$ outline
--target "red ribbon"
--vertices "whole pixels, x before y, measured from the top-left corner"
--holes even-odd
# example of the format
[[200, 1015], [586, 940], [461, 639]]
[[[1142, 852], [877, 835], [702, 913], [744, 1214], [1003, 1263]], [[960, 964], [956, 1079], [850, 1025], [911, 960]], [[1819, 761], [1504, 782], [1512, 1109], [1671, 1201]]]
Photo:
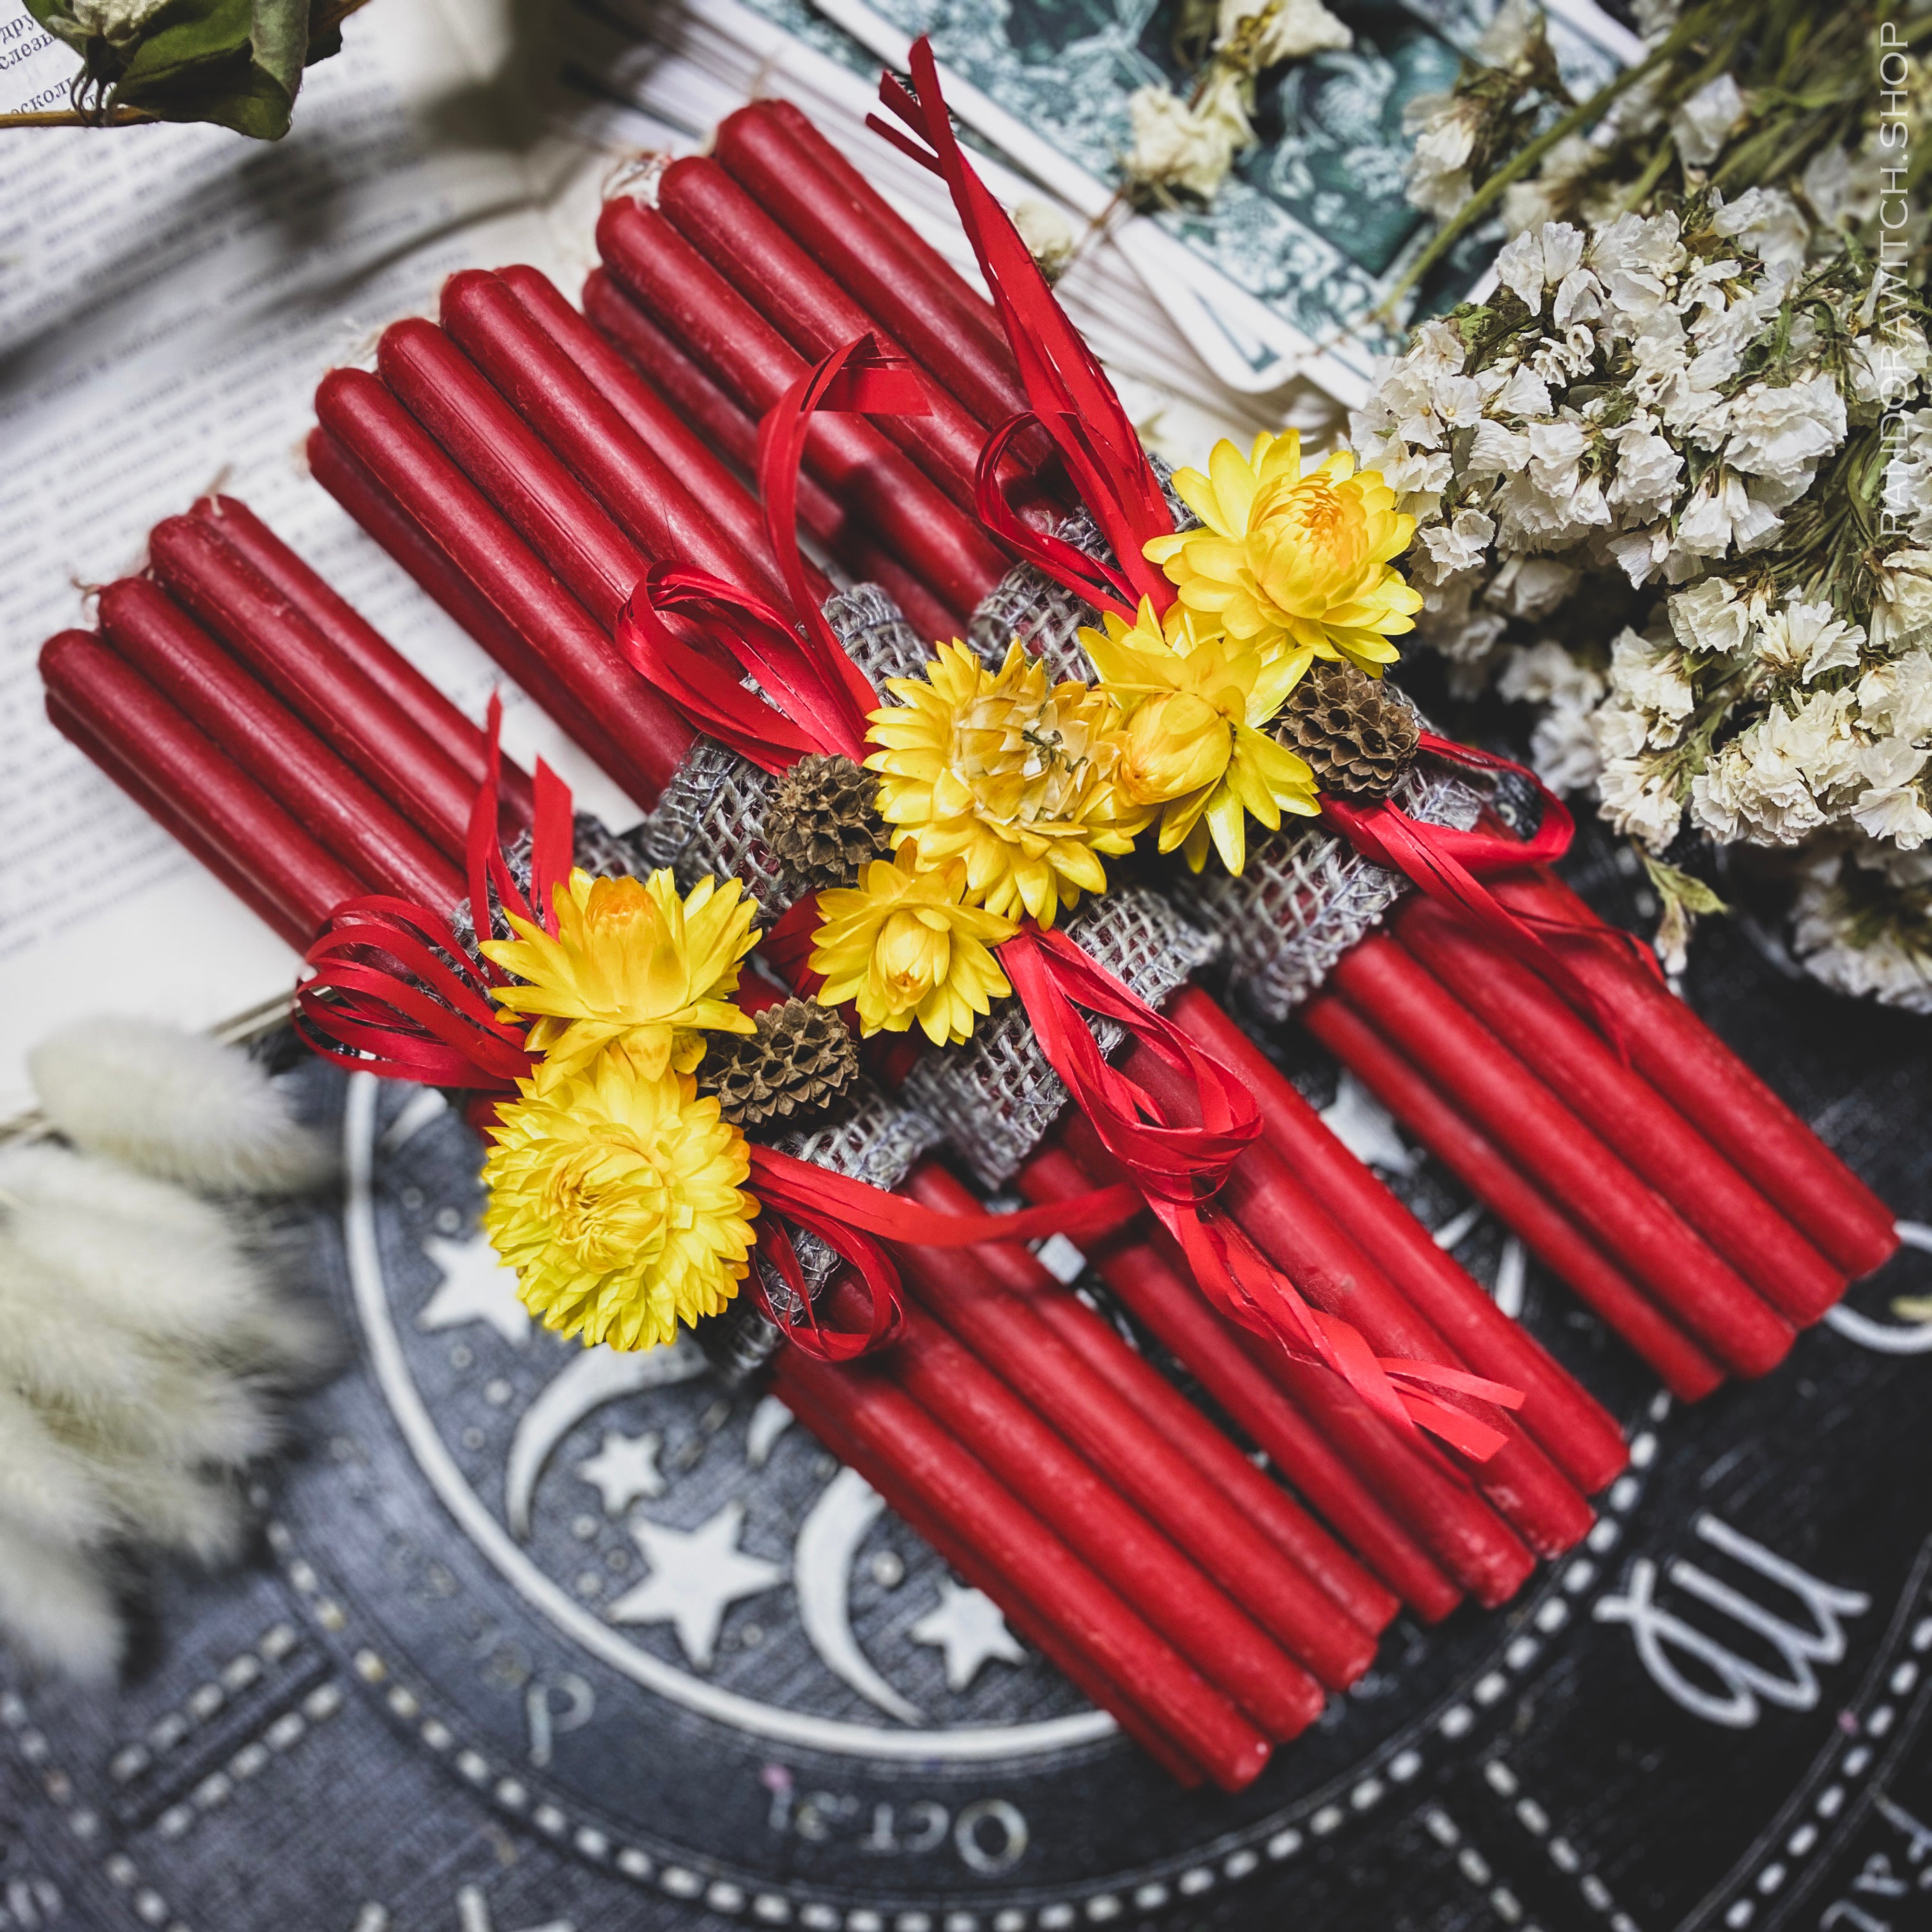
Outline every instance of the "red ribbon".
[[[1201, 1288], [1226, 1314], [1285, 1347], [1295, 1358], [1316, 1362], [1342, 1376], [1380, 1415], [1406, 1431], [1426, 1429], [1479, 1462], [1496, 1453], [1508, 1438], [1494, 1427], [1426, 1394], [1430, 1388], [1448, 1389], [1511, 1408], [1520, 1404], [1521, 1392], [1444, 1365], [1376, 1355], [1359, 1331], [1344, 1320], [1312, 1307], [1229, 1220], [1207, 1208], [1236, 1160], [1262, 1130], [1258, 1106], [1240, 1079], [1059, 932], [1030, 926], [1000, 949], [1000, 962], [1026, 1008], [1044, 1053], [1107, 1147], [1185, 1253]], [[1154, 1094], [1107, 1061], [1078, 1007], [1114, 1018], [1187, 1080], [1202, 1103], [1199, 1124], [1172, 1122]]]
[[[986, 526], [1046, 574], [1094, 604], [1132, 622], [1142, 596], [1164, 610], [1175, 592], [1162, 572], [1143, 555], [1147, 541], [1172, 532], [1172, 514], [1132, 422], [1087, 344], [1064, 314], [1011, 220], [964, 158], [952, 128], [929, 42], [923, 35], [913, 44], [908, 60], [917, 98], [890, 74], [881, 77], [880, 101], [926, 145], [874, 114], [868, 124], [946, 184], [1000, 317], [1032, 412], [1004, 424], [983, 448], [977, 473], [978, 508]], [[1114, 562], [1104, 562], [1026, 524], [1007, 500], [998, 478], [998, 464], [1014, 436], [1036, 421], [1053, 440], [1073, 482], [1113, 550]]]

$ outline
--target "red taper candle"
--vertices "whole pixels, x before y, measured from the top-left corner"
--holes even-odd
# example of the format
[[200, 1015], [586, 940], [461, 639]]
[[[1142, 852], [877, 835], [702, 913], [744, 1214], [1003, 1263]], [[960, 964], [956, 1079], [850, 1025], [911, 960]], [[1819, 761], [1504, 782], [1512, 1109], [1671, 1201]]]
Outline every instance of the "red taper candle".
[[[1623, 1019], [1636, 1068], [1771, 1199], [1850, 1277], [1869, 1273], [1890, 1256], [1899, 1244], [1894, 1215], [1888, 1209], [1687, 1005], [1635, 962], [1609, 946], [1564, 944], [1563, 955], [1598, 998]], [[1609, 930], [1594, 910], [1547, 870], [1508, 874], [1493, 887], [1504, 904], [1528, 918]]]
[[768, 596], [779, 589], [778, 580], [722, 533], [684, 482], [634, 431], [499, 275], [468, 270], [448, 278], [443, 286], [439, 311], [447, 334], [574, 478], [586, 487], [647, 558], [705, 572], [752, 594]]
[[[648, 806], [662, 790], [694, 736], [688, 724], [615, 656], [606, 634], [375, 377], [360, 370], [331, 371], [317, 391], [316, 410], [322, 422], [543, 660], [580, 707], [599, 719], [621, 764], [611, 774], [640, 805]], [[526, 684], [532, 697], [545, 702], [544, 690]]]
[[[1060, 1436], [1147, 1520], [1185, 1548], [1210, 1578], [1324, 1685], [1341, 1690], [1357, 1680], [1373, 1658], [1374, 1636], [1336, 1608], [1298, 1566], [1285, 1559], [1219, 1487], [1194, 1481], [1165, 1443], [1040, 1316], [1030, 1297], [1009, 1293], [992, 1271], [988, 1256], [972, 1250], [941, 1256], [936, 1251], [911, 1250], [904, 1254], [905, 1269], [922, 1306], [1038, 1416], [1049, 1417]], [[913, 1176], [908, 1191], [927, 1205], [954, 1214], [980, 1211], [972, 1196], [944, 1171], [928, 1165]]]
[[[622, 785], [627, 761], [596, 713], [578, 700], [538, 650], [508, 622], [472, 580], [330, 431], [318, 425], [310, 434], [306, 449], [312, 476], [350, 514], [488, 655], [614, 781]], [[551, 586], [585, 630], [596, 631], [587, 614], [550, 578]]]
[[1616, 1420], [1490, 1298], [1360, 1160], [1346, 1148], [1266, 1055], [1218, 1004], [1192, 986], [1170, 1001], [1166, 1014], [1202, 1046], [1237, 1072], [1261, 1108], [1267, 1142], [1334, 1212], [1364, 1252], [1476, 1372], [1523, 1391], [1516, 1420], [1580, 1491], [1594, 1494], [1616, 1477], [1628, 1463], [1627, 1450]]
[[716, 158], [861, 304], [944, 379], [987, 429], [1028, 408], [1010, 349], [990, 302], [974, 292], [801, 112], [788, 102], [770, 100], [740, 110], [720, 122], [713, 141]]
[[1042, 1607], [1022, 1594], [1012, 1580], [959, 1532], [946, 1516], [928, 1504], [903, 1471], [863, 1443], [801, 1382], [781, 1378], [783, 1400], [802, 1424], [843, 1463], [859, 1474], [895, 1513], [969, 1585], [995, 1602], [1011, 1630], [1054, 1664], [1094, 1705], [1112, 1715], [1124, 1732], [1186, 1789], [1198, 1789], [1204, 1781], [1200, 1767], [1160, 1726], [1142, 1702], [1104, 1672]]
[[1799, 1327], [1815, 1321], [1843, 1294], [1846, 1280], [1714, 1146], [1614, 1052], [1607, 1042], [1542, 978], [1465, 923], [1417, 894], [1402, 910], [1391, 928], [1406, 950], [1564, 1100], [1773, 1306]]
[[[540, 270], [514, 264], [496, 272], [535, 324], [566, 355], [640, 441], [695, 499], [717, 531], [752, 565], [769, 601], [782, 602], [784, 592], [758, 506], [715, 448], [688, 424], [662, 394], [580, 314]], [[821, 603], [832, 592], [830, 582], [807, 566], [814, 592]], [[617, 506], [606, 495], [605, 505], [618, 514]]]
[[[690, 428], [730, 458], [746, 478], [756, 473], [758, 424], [651, 320], [608, 272], [598, 268], [587, 278], [582, 292], [586, 317], [642, 378], [657, 388]], [[857, 580], [876, 582], [886, 590], [922, 638], [945, 638], [964, 635], [968, 616], [950, 609], [918, 576], [878, 542], [857, 515], [834, 500], [810, 474], [802, 472], [797, 480], [797, 514], [801, 528]], [[748, 490], [743, 500], [755, 505]]]
[[1332, 992], [1307, 1000], [1296, 1016], [1310, 1034], [1356, 1077], [1396, 1120], [1618, 1336], [1657, 1371], [1674, 1394], [1688, 1402], [1707, 1395], [1724, 1380], [1725, 1371], [1486, 1137], [1480, 1133], [1354, 1010]]
[[350, 767], [152, 582], [133, 578], [108, 585], [98, 598], [99, 616], [106, 643], [372, 891], [406, 898], [446, 915], [465, 895], [461, 870], [420, 835], [377, 790]]
[[[694, 155], [674, 160], [657, 183], [657, 208], [802, 357], [815, 363], [842, 344], [870, 334], [884, 351], [917, 362], [885, 326], [861, 306], [715, 161]], [[974, 478], [986, 431], [946, 388], [944, 372], [921, 369], [930, 410], [925, 415], [874, 418], [875, 425], [895, 442], [964, 511], [975, 514]]]
[[[1132, 1346], [1096, 1310], [1054, 1279], [1037, 1256], [1024, 1246], [994, 1244], [975, 1249], [974, 1257], [1012, 1298], [1016, 1296], [1114, 1396], [1120, 1414], [1166, 1454], [1179, 1457], [1192, 1475], [1229, 1504], [1296, 1570], [1364, 1633], [1377, 1635], [1396, 1614], [1399, 1600], [1277, 1484], [1256, 1467], [1223, 1432]], [[946, 1212], [976, 1212], [978, 1204], [950, 1173], [934, 1164], [914, 1178], [914, 1191]]]
[[[485, 734], [327, 582], [239, 500], [217, 494], [198, 500], [190, 513], [207, 521], [323, 634], [335, 648], [444, 748], [470, 778], [480, 784], [488, 767]], [[530, 777], [515, 763], [500, 754], [500, 788], [508, 816], [519, 827], [529, 826], [534, 808]]]
[[1258, 1775], [1270, 1754], [1268, 1741], [1084, 1563], [1073, 1558], [1063, 1540], [876, 1366], [866, 1362], [830, 1367], [786, 1349], [774, 1363], [775, 1390], [789, 1404], [794, 1393], [914, 1488], [926, 1506], [950, 1525], [1024, 1600], [1052, 1608], [1057, 1627], [1112, 1681], [1126, 1687], [1165, 1732], [1224, 1790], [1240, 1790]]
[[1346, 953], [1332, 975], [1336, 989], [1443, 1094], [1510, 1154], [1714, 1356], [1735, 1373], [1765, 1374], [1788, 1353], [1795, 1331], [1575, 1114], [1398, 945], [1377, 935]]
[[329, 854], [152, 686], [89, 632], [68, 630], [44, 644], [38, 662], [53, 721], [63, 729], [70, 724], [118, 764], [103, 766], [119, 783], [123, 771], [134, 773], [140, 787], [124, 786], [143, 804], [161, 803], [154, 816], [171, 830], [185, 821], [194, 836], [183, 841], [200, 856], [206, 850], [218, 855], [218, 874], [230, 883], [245, 879], [250, 889], [242, 896], [297, 950], [304, 948], [336, 905], [364, 893], [364, 884]]
[[[1322, 1688], [1182, 1550], [1106, 1480], [1026, 1399], [922, 1309], [910, 1310], [884, 1366], [890, 1378], [1035, 1514], [1208, 1681], [1227, 1695], [1266, 1735], [1279, 1740], [1296, 1736], [1321, 1713]], [[908, 1252], [914, 1280], [922, 1286], [930, 1253]]]
[[[1324, 1376], [1324, 1391], [1334, 1398], [1324, 1409], [1319, 1400], [1298, 1406], [1245, 1353], [1192, 1283], [1184, 1281], [1138, 1232], [1096, 1243], [1089, 1256], [1109, 1288], [1320, 1515], [1342, 1542], [1424, 1622], [1438, 1622], [1460, 1601], [1460, 1590], [1382, 1501], [1378, 1492], [1412, 1456], [1336, 1377]], [[1032, 1201], [1065, 1199], [1090, 1190], [1096, 1184], [1063, 1148], [1039, 1154], [1019, 1175], [1020, 1187]]]
[[151, 570], [172, 597], [211, 631], [345, 762], [393, 803], [418, 831], [460, 862], [476, 783], [446, 748], [349, 659], [334, 651], [314, 626], [204, 519], [177, 515], [155, 525], [148, 540]]
[[[598, 247], [606, 265], [640, 302], [740, 404], [762, 416], [809, 366], [663, 218], [631, 199], [608, 202], [598, 225]], [[1005, 560], [974, 521], [956, 507], [867, 421], [850, 414], [820, 412], [806, 441], [806, 464], [831, 494], [855, 507], [880, 538], [956, 610], [970, 610], [1005, 572]]]

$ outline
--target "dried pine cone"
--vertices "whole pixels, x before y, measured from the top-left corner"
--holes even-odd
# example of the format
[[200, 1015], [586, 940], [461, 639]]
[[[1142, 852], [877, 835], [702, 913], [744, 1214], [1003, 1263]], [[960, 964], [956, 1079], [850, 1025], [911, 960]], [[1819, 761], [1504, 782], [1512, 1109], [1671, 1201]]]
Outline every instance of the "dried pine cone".
[[1360, 798], [1387, 797], [1415, 755], [1420, 728], [1414, 712], [1400, 696], [1351, 664], [1317, 658], [1295, 686], [1274, 724], [1276, 739], [1309, 763], [1318, 785], [1324, 790]]
[[877, 777], [844, 756], [807, 754], [778, 778], [765, 820], [770, 849], [785, 871], [812, 891], [849, 885], [866, 862], [890, 855], [889, 832], [876, 811]]
[[696, 1077], [700, 1091], [716, 1095], [724, 1120], [743, 1129], [754, 1129], [774, 1120], [790, 1122], [820, 1110], [843, 1094], [858, 1074], [858, 1044], [838, 1012], [810, 1000], [794, 998], [758, 1013], [754, 1035], [716, 1034], [711, 1036]]

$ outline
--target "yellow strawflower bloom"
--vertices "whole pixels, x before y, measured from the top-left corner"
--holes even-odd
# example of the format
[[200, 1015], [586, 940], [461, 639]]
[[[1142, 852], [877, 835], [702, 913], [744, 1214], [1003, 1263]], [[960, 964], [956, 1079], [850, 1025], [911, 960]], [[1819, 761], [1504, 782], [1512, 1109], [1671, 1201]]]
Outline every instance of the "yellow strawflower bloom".
[[609, 1043], [621, 1040], [645, 1078], [694, 1069], [703, 1056], [704, 1030], [752, 1034], [754, 1023], [733, 1003], [740, 959], [757, 944], [756, 905], [736, 880], [704, 880], [681, 899], [670, 871], [659, 869], [648, 879], [592, 877], [579, 868], [554, 890], [557, 934], [511, 916], [515, 940], [484, 941], [479, 950], [525, 983], [496, 989], [495, 997], [508, 1011], [536, 1018], [527, 1043], [546, 1057], [538, 1077], [546, 1080], [580, 1071]]
[[1145, 817], [1123, 813], [1115, 785], [1118, 712], [1108, 698], [1076, 681], [1050, 686], [1044, 668], [1015, 641], [997, 674], [960, 644], [940, 644], [924, 679], [892, 680], [886, 688], [903, 702], [871, 714], [869, 769], [881, 773], [878, 809], [928, 868], [956, 858], [964, 861], [967, 892], [994, 913], [1052, 926], [1058, 908], [1076, 904], [1082, 891], [1104, 892], [1107, 878], [1099, 854], [1126, 853]]
[[1202, 868], [1210, 839], [1230, 873], [1239, 874], [1245, 863], [1246, 814], [1276, 830], [1282, 812], [1312, 816], [1320, 810], [1315, 778], [1306, 762], [1258, 729], [1276, 715], [1306, 662], [1304, 656], [1265, 656], [1224, 636], [1197, 637], [1186, 613], [1174, 606], [1166, 632], [1145, 598], [1132, 628], [1107, 613], [1105, 634], [1083, 628], [1079, 637], [1108, 688], [1126, 710], [1118, 784], [1130, 801], [1160, 812], [1159, 849], [1164, 854], [1180, 845], [1192, 870]]
[[967, 866], [956, 857], [932, 870], [919, 870], [911, 848], [906, 845], [893, 861], [874, 860], [866, 868], [858, 887], [827, 891], [818, 896], [824, 922], [818, 929], [810, 966], [826, 980], [818, 998], [829, 1006], [856, 1001], [862, 1034], [908, 1030], [915, 1018], [934, 1046], [957, 1044], [970, 1038], [976, 1017], [988, 1012], [992, 999], [1010, 995], [1011, 987], [988, 948], [1012, 938], [1018, 928], [1012, 920], [962, 902], [967, 890]]
[[496, 1253], [518, 1274], [520, 1298], [543, 1324], [562, 1335], [629, 1351], [674, 1340], [680, 1324], [722, 1310], [747, 1273], [757, 1203], [743, 1189], [749, 1166], [743, 1136], [722, 1119], [716, 1099], [698, 1099], [691, 1076], [667, 1071], [650, 1076], [625, 1047], [600, 1053], [584, 1070], [520, 1083], [523, 1099], [501, 1107], [482, 1174], [488, 1193], [482, 1224]]
[[1187, 468], [1174, 473], [1174, 488], [1205, 526], [1149, 541], [1144, 554], [1161, 565], [1200, 626], [1294, 660], [1298, 674], [1311, 656], [1349, 659], [1372, 676], [1400, 655], [1390, 638], [1410, 632], [1422, 600], [1391, 565], [1411, 542], [1414, 519], [1395, 512], [1396, 496], [1377, 471], [1356, 472], [1353, 454], [1340, 450], [1304, 473], [1298, 431], [1258, 436], [1247, 459], [1225, 439], [1211, 452], [1208, 475]]

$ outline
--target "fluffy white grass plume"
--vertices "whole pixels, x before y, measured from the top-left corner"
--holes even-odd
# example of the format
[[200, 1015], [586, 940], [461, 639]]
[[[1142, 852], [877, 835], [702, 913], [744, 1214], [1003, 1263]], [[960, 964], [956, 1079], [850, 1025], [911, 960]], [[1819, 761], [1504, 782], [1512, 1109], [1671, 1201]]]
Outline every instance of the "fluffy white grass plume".
[[57, 1036], [33, 1055], [32, 1069], [47, 1114], [74, 1144], [42, 1140], [0, 1146], [0, 1636], [36, 1664], [96, 1681], [112, 1676], [124, 1646], [119, 1598], [140, 1574], [132, 1556], [147, 1547], [210, 1564], [232, 1559], [244, 1540], [240, 1471], [283, 1440], [285, 1392], [330, 1366], [338, 1344], [324, 1318], [284, 1288], [265, 1208], [236, 1196], [308, 1190], [326, 1178], [332, 1166], [320, 1138], [293, 1120], [270, 1080], [240, 1052], [142, 1022], [98, 1022]]
[[31, 1076], [46, 1114], [60, 1132], [85, 1152], [107, 1156], [154, 1175], [205, 1191], [288, 1194], [318, 1186], [330, 1178], [334, 1163], [325, 1142], [292, 1119], [263, 1070], [247, 1056], [200, 1036], [138, 1019], [111, 1018], [80, 1022], [52, 1034], [30, 1056]]

